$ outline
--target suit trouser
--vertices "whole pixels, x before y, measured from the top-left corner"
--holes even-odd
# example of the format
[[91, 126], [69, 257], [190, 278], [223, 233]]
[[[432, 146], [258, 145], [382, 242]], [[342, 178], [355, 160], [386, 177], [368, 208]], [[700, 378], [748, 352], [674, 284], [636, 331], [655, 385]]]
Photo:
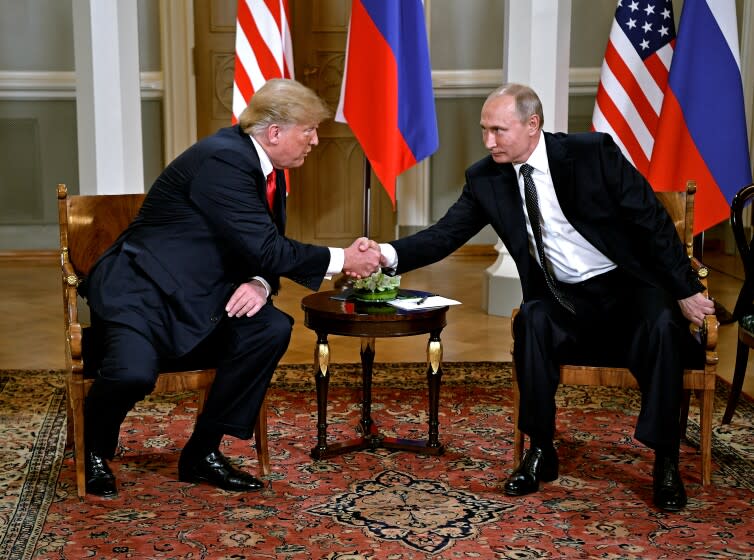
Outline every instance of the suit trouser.
[[85, 440], [87, 449], [112, 459], [116, 450], [120, 425], [134, 405], [152, 391], [160, 371], [180, 371], [216, 367], [216, 377], [196, 426], [244, 439], [252, 438], [254, 425], [273, 373], [289, 344], [293, 321], [291, 317], [268, 303], [253, 317], [224, 318], [212, 334], [189, 353], [179, 358], [165, 359], [148, 338], [127, 326], [110, 322], [98, 321], [101, 358], [94, 381], [85, 403]]
[[604, 365], [628, 367], [637, 380], [641, 393], [641, 409], [635, 429], [635, 438], [652, 449], [677, 449], [680, 440], [679, 427], [683, 369], [686, 364], [684, 354], [691, 360], [701, 359], [703, 349], [690, 335], [687, 322], [681, 314], [678, 303], [662, 290], [631, 278], [617, 269], [575, 285], [560, 284], [575, 307], [576, 315], [571, 314], [550, 297], [524, 302], [514, 322], [514, 357], [521, 397], [519, 429], [536, 441], [552, 441], [555, 433], [555, 396], [559, 383], [559, 364]]

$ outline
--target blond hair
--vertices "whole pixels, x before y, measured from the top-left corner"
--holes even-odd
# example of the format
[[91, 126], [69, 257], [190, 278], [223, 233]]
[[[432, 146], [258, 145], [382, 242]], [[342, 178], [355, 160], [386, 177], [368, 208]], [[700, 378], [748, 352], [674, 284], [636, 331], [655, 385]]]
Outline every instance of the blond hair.
[[253, 135], [259, 134], [272, 124], [284, 125], [317, 124], [331, 116], [331, 111], [322, 99], [311, 89], [292, 79], [271, 79], [266, 82], [252, 97], [248, 105], [241, 114], [239, 120], [240, 127], [245, 133]]

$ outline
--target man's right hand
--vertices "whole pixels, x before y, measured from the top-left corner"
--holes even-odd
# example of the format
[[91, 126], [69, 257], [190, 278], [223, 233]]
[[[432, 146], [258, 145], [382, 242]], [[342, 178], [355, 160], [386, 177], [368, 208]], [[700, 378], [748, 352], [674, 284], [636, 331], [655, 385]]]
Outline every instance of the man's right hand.
[[365, 237], [361, 237], [356, 239], [352, 245], [344, 249], [345, 257], [343, 271], [346, 275], [356, 278], [365, 278], [380, 269], [380, 251], [379, 246], [376, 242]]

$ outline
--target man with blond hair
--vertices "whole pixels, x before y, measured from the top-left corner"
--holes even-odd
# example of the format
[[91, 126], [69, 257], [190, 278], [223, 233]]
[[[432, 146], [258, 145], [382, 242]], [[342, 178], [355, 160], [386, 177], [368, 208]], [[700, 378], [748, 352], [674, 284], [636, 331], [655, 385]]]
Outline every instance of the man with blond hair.
[[202, 482], [235, 492], [261, 489], [262, 481], [231, 465], [218, 448], [224, 435], [249, 439], [275, 367], [286, 350], [291, 336], [292, 317], [274, 307], [271, 297], [278, 291], [280, 277], [286, 277], [316, 291], [325, 277], [342, 271], [354, 277], [363, 277], [378, 269], [379, 252], [375, 244], [361, 237], [345, 250], [301, 243], [284, 236], [286, 200], [285, 169], [299, 167], [318, 141], [317, 127], [331, 112], [312, 90], [293, 80], [270, 80], [255, 93], [237, 125], [223, 129], [191, 146], [168, 166], [153, 184], [136, 219], [96, 264], [80, 289], [91, 307], [92, 321], [89, 344], [94, 382], [85, 403], [86, 484], [88, 493], [110, 497], [117, 493], [115, 479], [106, 461], [115, 455], [121, 422], [134, 404], [153, 390], [159, 370], [216, 367], [216, 377], [193, 433], [181, 454], [177, 474], [183, 482]]

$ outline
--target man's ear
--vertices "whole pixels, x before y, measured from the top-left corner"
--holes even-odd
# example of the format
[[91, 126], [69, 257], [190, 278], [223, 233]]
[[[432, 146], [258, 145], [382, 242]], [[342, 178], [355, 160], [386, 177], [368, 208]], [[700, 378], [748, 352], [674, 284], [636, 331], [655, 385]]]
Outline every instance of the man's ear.
[[269, 143], [275, 145], [279, 143], [280, 139], [280, 133], [281, 131], [279, 125], [275, 124], [272, 124], [267, 127], [266, 132], [267, 139]]
[[540, 124], [540, 120], [538, 115], [534, 114], [529, 117], [528, 122], [528, 133], [533, 136], [539, 130]]

